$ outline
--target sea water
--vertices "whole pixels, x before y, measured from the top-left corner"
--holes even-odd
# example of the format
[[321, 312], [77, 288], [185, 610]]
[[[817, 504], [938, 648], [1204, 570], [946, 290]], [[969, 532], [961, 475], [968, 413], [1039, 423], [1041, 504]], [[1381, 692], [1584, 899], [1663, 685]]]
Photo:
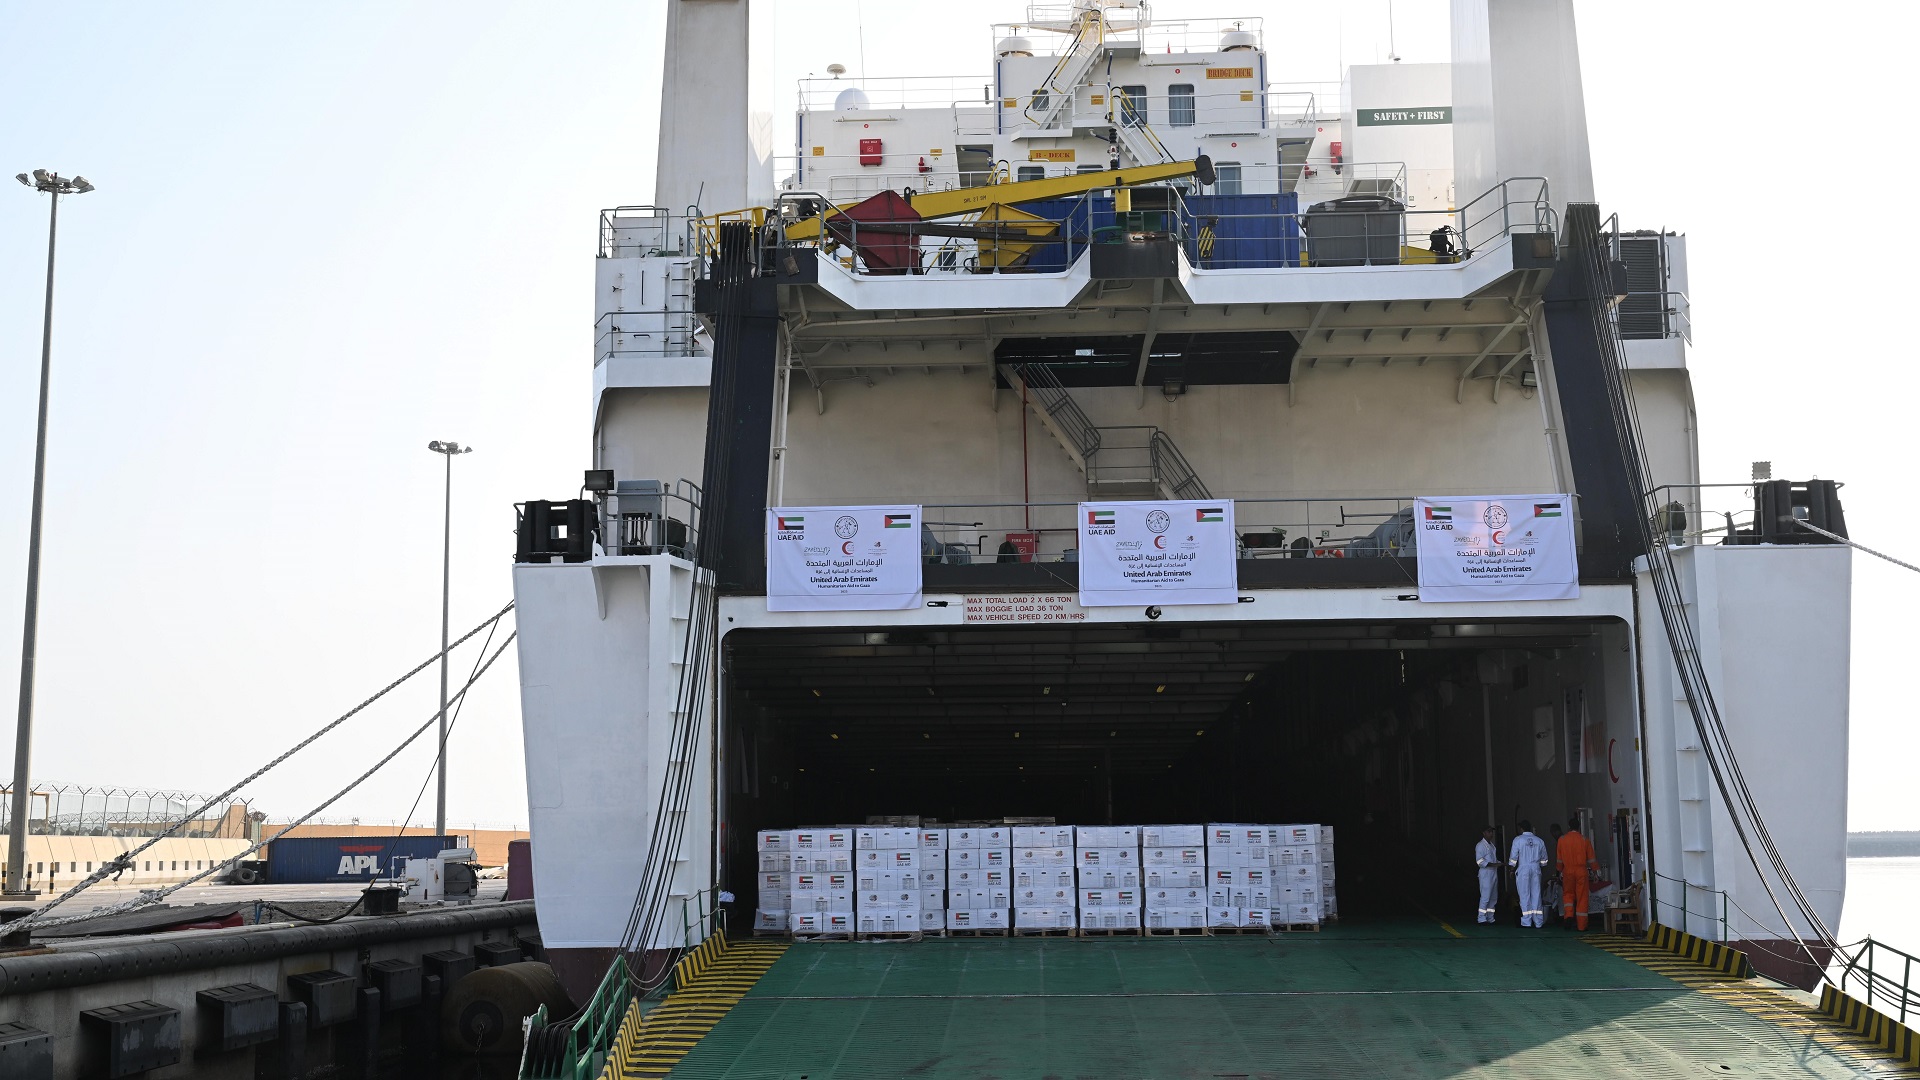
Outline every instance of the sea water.
[[1847, 887], [1838, 938], [1842, 944], [1851, 944], [1868, 935], [1885, 944], [1920, 956], [1920, 857], [1878, 857], [1874, 858], [1848, 858], [1847, 863]]

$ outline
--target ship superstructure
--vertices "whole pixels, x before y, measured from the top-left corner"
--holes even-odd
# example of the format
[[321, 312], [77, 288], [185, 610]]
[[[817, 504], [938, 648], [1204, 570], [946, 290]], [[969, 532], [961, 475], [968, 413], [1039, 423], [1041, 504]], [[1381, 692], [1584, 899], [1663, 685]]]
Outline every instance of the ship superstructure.
[[[1486, 825], [1581, 821], [1611, 882], [1659, 921], [1790, 956], [1780, 925], [1819, 938], [1801, 911], [1774, 908], [1715, 779], [1717, 744], [1695, 727], [1704, 670], [1780, 852], [1827, 927], [1838, 923], [1843, 890], [1849, 552], [1786, 518], [1844, 530], [1830, 485], [1707, 485], [1695, 451], [1685, 237], [1626, 228], [1596, 212], [1570, 5], [1458, 0], [1451, 65], [1354, 65], [1334, 88], [1291, 84], [1264, 49], [1272, 20], [1158, 23], [1145, 3], [1079, 0], [992, 30], [989, 78], [807, 81], [790, 129], [769, 119], [758, 13], [740, 1], [670, 6], [659, 205], [606, 211], [597, 264], [592, 499], [527, 508], [515, 576], [536, 877], [548, 954], [590, 983], [620, 949], [673, 950], [703, 932], [707, 898], [725, 892], [736, 928], [756, 909], [755, 832], [911, 813], [951, 821], [1016, 814], [1093, 825], [1151, 821], [1332, 821], [1352, 856], [1413, 867], [1454, 866]], [[1572, 598], [1436, 602], [1419, 592], [1415, 499], [1521, 496], [1575, 520], [1579, 582]], [[1081, 602], [1087, 505], [1231, 502], [1237, 589], [1231, 604], [1105, 606]], [[775, 610], [765, 568], [769, 508], [909, 506], [921, 600], [909, 609]], [[1341, 896], [1361, 908], [1395, 901], [1384, 877]], [[1666, 641], [1681, 608], [1689, 626], [1679, 666]], [[793, 168], [775, 168], [774, 139], [792, 130]], [[1708, 909], [1722, 890], [1754, 917]]]

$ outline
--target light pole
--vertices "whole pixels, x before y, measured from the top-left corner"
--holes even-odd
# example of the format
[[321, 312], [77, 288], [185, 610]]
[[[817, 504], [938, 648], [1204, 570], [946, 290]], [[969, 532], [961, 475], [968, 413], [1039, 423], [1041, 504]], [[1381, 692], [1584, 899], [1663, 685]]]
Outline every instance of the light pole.
[[450, 593], [450, 541], [451, 463], [454, 456], [472, 452], [473, 448], [450, 441], [435, 440], [428, 444], [428, 450], [444, 455], [446, 460], [445, 507], [443, 522], [443, 583], [442, 646], [440, 658], [440, 707], [438, 717], [438, 752], [436, 760], [437, 793], [436, 798], [435, 836], [446, 836], [446, 756], [447, 734], [449, 613]]
[[50, 370], [50, 353], [58, 206], [61, 196], [92, 192], [93, 186], [83, 177], [64, 178], [39, 168], [30, 174], [18, 174], [16, 178], [24, 185], [51, 196], [49, 233], [35, 459], [32, 491], [15, 758], [10, 805], [9, 852], [0, 894], [14, 897], [34, 895], [25, 889], [29, 803], [29, 764], [36, 647], [40, 549]]

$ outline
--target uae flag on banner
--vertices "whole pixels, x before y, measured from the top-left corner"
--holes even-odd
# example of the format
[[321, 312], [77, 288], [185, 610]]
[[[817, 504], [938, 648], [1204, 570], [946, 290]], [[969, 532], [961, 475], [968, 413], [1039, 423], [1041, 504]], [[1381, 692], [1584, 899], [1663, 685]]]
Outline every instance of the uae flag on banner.
[[1231, 500], [1187, 501], [1080, 503], [1080, 541], [1079, 546], [1080, 602], [1085, 606], [1233, 604], [1237, 602], [1237, 542], [1234, 529], [1234, 509]]
[[1414, 519], [1420, 601], [1433, 602], [1575, 599], [1579, 594], [1579, 579], [1570, 496], [1558, 495], [1470, 496], [1415, 499]]
[[892, 610], [916, 608], [922, 605], [921, 511], [917, 506], [837, 506], [769, 509], [767, 519], [768, 610], [773, 611]]

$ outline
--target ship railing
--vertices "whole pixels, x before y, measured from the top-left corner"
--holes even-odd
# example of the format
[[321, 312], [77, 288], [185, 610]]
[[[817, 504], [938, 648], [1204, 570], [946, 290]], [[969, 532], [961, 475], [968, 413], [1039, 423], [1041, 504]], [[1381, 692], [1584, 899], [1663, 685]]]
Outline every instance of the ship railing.
[[[807, 78], [798, 80], [798, 110], [804, 112], [871, 111], [876, 110], [942, 108], [957, 104], [989, 106], [993, 103], [993, 80], [991, 76], [910, 76], [906, 77]], [[865, 97], [865, 103], [852, 110], [838, 109], [839, 97], [849, 89], [859, 90]]]
[[[1233, 499], [1239, 558], [1247, 559], [1412, 557], [1412, 496], [1357, 496]], [[959, 565], [999, 562], [1001, 542], [1011, 536], [1031, 533], [1037, 545], [1029, 562], [1077, 562], [1079, 502], [925, 503], [921, 509], [933, 542], [922, 554], [930, 561]], [[1087, 503], [1104, 501], [1097, 495], [1089, 495]]]
[[1838, 968], [1837, 988], [1843, 992], [1860, 993], [1863, 986], [1865, 1004], [1906, 1025], [1910, 1017], [1920, 1018], [1920, 984], [1915, 983], [1915, 966], [1920, 957], [1868, 936], [1860, 941], [1837, 949], [1835, 964]]
[[690, 949], [713, 935], [726, 933], [726, 911], [723, 904], [731, 899], [731, 894], [724, 892], [716, 885], [682, 898], [683, 932], [683, 948]]
[[1656, 535], [1664, 537], [1669, 547], [1696, 545], [1753, 544], [1761, 542], [1756, 513], [1756, 482], [1742, 483], [1668, 484], [1651, 488], [1643, 497], [1654, 522]]
[[518, 1077], [522, 1080], [592, 1080], [602, 1075], [610, 1059], [616, 1057], [622, 1028], [637, 1005], [635, 982], [625, 955], [616, 956], [586, 1006], [570, 1017], [552, 1017], [544, 1004], [525, 1020], [525, 1039]]
[[601, 552], [611, 556], [625, 556], [666, 554], [689, 560], [696, 555], [699, 536], [702, 492], [699, 486], [683, 478], [670, 485], [660, 484], [657, 490], [602, 491], [594, 494]]
[[1612, 317], [1622, 339], [1626, 341], [1679, 337], [1691, 348], [1690, 298], [1683, 292], [1670, 290], [1660, 291], [1629, 290], [1612, 311]]
[[[1512, 235], [1554, 234], [1558, 223], [1544, 179], [1522, 178], [1504, 181], [1459, 210], [1405, 210], [1407, 174], [1402, 163], [1350, 163], [1337, 191], [1387, 200], [1373, 206], [1353, 203], [1320, 214], [1246, 208], [1249, 204], [1216, 202], [1221, 197], [1280, 200], [1280, 194], [1241, 193], [1245, 178], [1225, 174], [1209, 195], [1193, 195], [1191, 181], [1170, 183], [1172, 209], [1150, 224], [1153, 232], [1178, 242], [1195, 271], [1362, 265], [1399, 266], [1458, 263], [1473, 257], [1479, 243]], [[1023, 224], [982, 222], [966, 219], [868, 224], [842, 218], [834, 223], [825, 242], [810, 239], [797, 245], [827, 250], [848, 272], [923, 275], [996, 273], [1065, 274], [1091, 245], [1146, 229], [1138, 194], [1134, 216], [1121, 223], [1106, 188], [1068, 199], [1022, 204], [1025, 210], [1042, 213], [1056, 228], [1049, 234], [1030, 233]], [[786, 222], [817, 214], [822, 206], [844, 206], [856, 199], [812, 191], [787, 191], [756, 223]], [[892, 250], [903, 265], [872, 267], [860, 255], [863, 233], [884, 250]], [[778, 229], [764, 229], [765, 242], [778, 248], [790, 244]], [[957, 226], [998, 235], [947, 236]], [[1034, 241], [1023, 255], [1006, 246], [1029, 240]], [[1003, 179], [1008, 162], [994, 165], [994, 179]], [[932, 187], [932, 177], [920, 177], [919, 184]]]
[[684, 357], [700, 354], [695, 339], [696, 321], [689, 305], [685, 308], [664, 307], [640, 311], [609, 312], [601, 315], [595, 325], [594, 361], [596, 366], [614, 357], [650, 359]]
[[[1216, 63], [1251, 53], [1220, 53], [1221, 37], [1225, 32], [1237, 30], [1253, 34], [1255, 49], [1264, 47], [1264, 20], [1258, 17], [1150, 21], [1143, 28], [1129, 25], [1130, 9], [1122, 8], [1110, 17], [1121, 25], [1109, 25], [1102, 39], [1106, 44], [1138, 48], [1155, 53], [1205, 53]], [[992, 24], [991, 43], [996, 47], [1006, 37], [1018, 35], [1033, 42], [1035, 56], [1053, 56], [1070, 49], [1074, 38], [1067, 30], [1081, 9], [1071, 4], [1030, 4], [1025, 22]]]
[[649, 205], [626, 205], [602, 210], [600, 216], [598, 256], [602, 258], [630, 258], [688, 254], [687, 227], [692, 215]]
[[[1652, 921], [1703, 937], [1716, 933], [1712, 940], [1729, 941], [1729, 897], [1727, 892], [1655, 872], [1650, 895]], [[1664, 881], [1677, 885], [1678, 902], [1665, 895], [1659, 883]], [[1662, 912], [1679, 917], [1677, 924], [1667, 922]], [[1696, 927], [1709, 932], [1704, 934], [1695, 932]]]

